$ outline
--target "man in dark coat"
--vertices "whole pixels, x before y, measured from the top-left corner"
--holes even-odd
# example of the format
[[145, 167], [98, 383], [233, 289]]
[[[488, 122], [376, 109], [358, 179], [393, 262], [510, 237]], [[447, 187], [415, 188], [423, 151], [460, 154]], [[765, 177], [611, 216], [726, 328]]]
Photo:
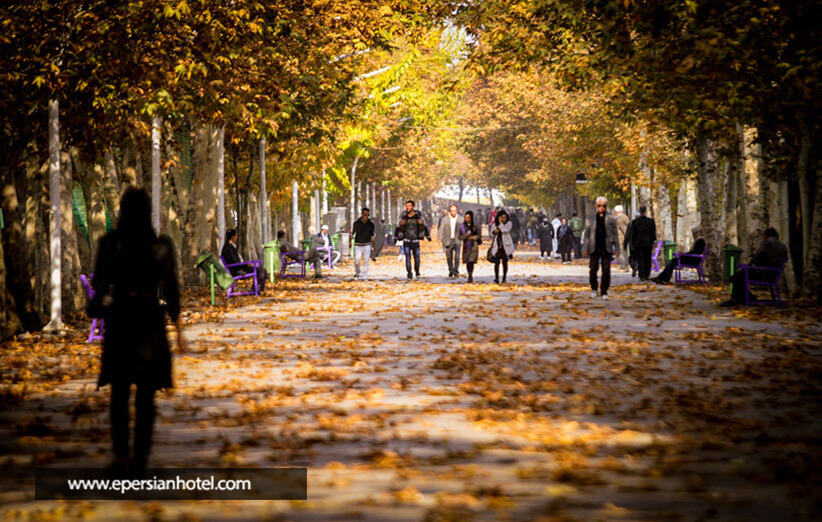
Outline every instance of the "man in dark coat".
[[647, 207], [643, 205], [639, 207], [640, 216], [633, 220], [630, 226], [630, 244], [632, 251], [636, 255], [638, 276], [641, 281], [646, 281], [649, 279], [651, 270], [651, 259], [653, 247], [657, 240], [656, 225], [654, 219], [646, 217]]
[[593, 299], [597, 297], [597, 273], [600, 266], [602, 271], [602, 278], [600, 288], [601, 295], [603, 300], [608, 300], [607, 292], [610, 285], [610, 278], [611, 262], [615, 256], [619, 255], [618, 231], [615, 218], [607, 214], [607, 199], [601, 196], [596, 199], [597, 212], [588, 220], [584, 233], [583, 255], [589, 255], [589, 281], [591, 286]]
[[553, 239], [554, 239], [554, 228], [546, 215], [538, 226], [538, 234], [540, 249], [540, 258], [544, 258], [551, 259]]
[[[779, 268], [788, 258], [788, 249], [779, 239], [778, 234], [774, 228], [768, 228], [764, 233], [764, 240], [757, 251], [749, 260], [749, 266], [758, 267]], [[743, 271], [739, 271], [731, 277], [732, 291], [732, 295], [730, 299], [722, 303], [721, 306], [735, 306], [744, 303], [746, 290]], [[756, 280], [765, 281], [773, 281], [776, 274], [772, 271], [767, 271], [763, 270], [758, 273], [749, 275], [753, 275]]]

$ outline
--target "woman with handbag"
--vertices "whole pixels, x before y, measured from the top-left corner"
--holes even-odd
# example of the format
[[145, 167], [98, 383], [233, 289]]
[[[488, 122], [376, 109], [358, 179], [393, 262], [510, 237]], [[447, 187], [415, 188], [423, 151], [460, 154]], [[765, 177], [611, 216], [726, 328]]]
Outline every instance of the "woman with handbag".
[[473, 269], [478, 260], [479, 252], [479, 246], [481, 243], [481, 226], [475, 223], [473, 212], [469, 210], [465, 214], [463, 223], [461, 224], [458, 237], [463, 243], [462, 258], [466, 265], [468, 276], [467, 283], [473, 283]]
[[[178, 347], [181, 353], [186, 351], [186, 342], [182, 332], [178, 279], [176, 273], [174, 245], [167, 236], [157, 236], [151, 224], [151, 203], [146, 191], [129, 188], [122, 197], [117, 228], [101, 238], [94, 276], [95, 297], [89, 305], [89, 315], [106, 318], [101, 367], [98, 386], [111, 385], [110, 418], [113, 447], [115, 459], [110, 468], [111, 475], [118, 479], [127, 474], [139, 478], [147, 465], [156, 413], [154, 401], [155, 391], [172, 387], [171, 352], [166, 333], [165, 313], [176, 323]], [[132, 384], [136, 386], [133, 456], [129, 452], [129, 402]]]
[[506, 282], [508, 270], [508, 260], [512, 258], [515, 248], [511, 233], [513, 227], [506, 210], [500, 210], [497, 215], [494, 221], [490, 226], [489, 231], [492, 239], [492, 243], [488, 253], [489, 260], [494, 263], [495, 278], [494, 283], [500, 283], [499, 276], [499, 272], [500, 262], [503, 266], [503, 272], [502, 283]]

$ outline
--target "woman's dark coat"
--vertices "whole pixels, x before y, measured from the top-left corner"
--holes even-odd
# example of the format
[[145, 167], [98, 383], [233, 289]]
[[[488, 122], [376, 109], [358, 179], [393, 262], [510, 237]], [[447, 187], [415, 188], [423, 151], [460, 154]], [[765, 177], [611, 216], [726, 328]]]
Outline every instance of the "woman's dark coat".
[[105, 326], [101, 368], [98, 385], [127, 382], [158, 389], [172, 387], [170, 346], [166, 335], [165, 311], [175, 322], [180, 314], [179, 287], [175, 269], [175, 256], [173, 244], [169, 238], [164, 236], [154, 239], [147, 251], [124, 254], [116, 231], [108, 234], [101, 239], [93, 282], [95, 292], [111, 295], [111, 304], [104, 309]]
[[538, 229], [538, 235], [540, 242], [540, 247], [541, 251], [550, 252], [552, 251], [554, 235], [554, 229], [550, 222], [544, 221], [539, 224]]

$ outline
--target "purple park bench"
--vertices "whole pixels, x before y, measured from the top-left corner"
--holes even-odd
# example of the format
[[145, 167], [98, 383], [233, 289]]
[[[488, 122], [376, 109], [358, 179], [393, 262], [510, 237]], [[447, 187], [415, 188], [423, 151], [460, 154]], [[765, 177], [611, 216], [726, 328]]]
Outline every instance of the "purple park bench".
[[327, 247], [317, 247], [317, 251], [324, 255], [326, 259], [325, 260], [327, 264], [328, 269], [334, 269], [334, 248], [332, 244]]
[[[103, 335], [105, 320], [98, 318], [93, 318], [92, 321], [89, 335], [87, 339], [87, 343], [103, 340]], [[88, 279], [85, 275], [80, 275], [80, 278], [89, 299], [92, 300], [95, 294], [95, 293]], [[93, 279], [93, 273], [89, 277]]]
[[659, 258], [662, 254], [663, 241], [659, 240], [657, 243], [652, 255], [652, 269], [655, 271], [660, 271]]
[[[706, 279], [704, 275], [704, 263], [710, 250], [707, 244], [703, 254], [678, 253], [673, 255], [677, 262], [675, 269], [675, 280], [676, 284], [691, 283], [706, 283]], [[692, 269], [696, 271], [698, 279], [683, 279], [682, 272], [685, 269]], [[682, 261], [689, 260], [687, 264]]]
[[[306, 278], [306, 266], [305, 255], [306, 253], [303, 249], [298, 251], [282, 252], [280, 254], [281, 267], [280, 272], [280, 278], [293, 277], [299, 277]], [[293, 265], [298, 265], [300, 269], [300, 273], [287, 273], [288, 267]], [[289, 257], [293, 255], [296, 259]]]
[[[221, 255], [220, 260], [225, 268], [230, 272], [230, 268], [238, 266], [247, 266], [251, 265], [253, 267], [252, 271], [248, 273], [235, 275], [231, 274], [234, 282], [226, 291], [227, 298], [234, 296], [249, 295], [259, 296], [259, 282], [257, 276], [258, 268], [261, 266], [262, 260], [253, 260], [241, 263], [229, 264], [228, 265]], [[236, 291], [236, 283], [246, 279], [253, 279], [253, 289], [245, 291]]]
[[[783, 260], [781, 264], [778, 268], [746, 265], [739, 265], [739, 269], [742, 273], [745, 286], [745, 297], [744, 304], [747, 306], [765, 304], [782, 304], [780, 292], [778, 285], [784, 270], [787, 260]], [[771, 300], [761, 300], [753, 298], [751, 291], [751, 285], [764, 286], [769, 288], [771, 292]]]

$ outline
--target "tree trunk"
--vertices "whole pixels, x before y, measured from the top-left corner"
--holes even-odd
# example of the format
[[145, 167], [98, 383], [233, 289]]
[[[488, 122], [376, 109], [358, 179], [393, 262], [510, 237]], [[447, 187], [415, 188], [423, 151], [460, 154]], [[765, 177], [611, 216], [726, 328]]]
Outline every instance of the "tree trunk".
[[746, 192], [745, 203], [745, 212], [744, 234], [740, 234], [740, 247], [750, 254], [755, 252], [769, 222], [767, 204], [768, 184], [765, 179], [764, 172], [762, 144], [757, 143], [757, 128], [747, 127], [743, 129], [743, 168], [745, 172], [745, 185], [741, 188]]
[[246, 212], [245, 243], [247, 246], [246, 259], [263, 259], [262, 236], [262, 230], [261, 221], [262, 215], [259, 210], [260, 205], [255, 194], [246, 191], [244, 195]]
[[356, 200], [356, 171], [360, 156], [355, 156], [352, 166], [350, 176], [350, 214], [346, 224], [346, 231], [350, 231], [356, 217], [356, 207], [357, 209]]
[[678, 198], [677, 209], [676, 236], [677, 248], [681, 251], [686, 251], [690, 249], [694, 242], [694, 229], [698, 229], [700, 216], [698, 210], [696, 183], [694, 179], [686, 178], [681, 183]]
[[71, 313], [82, 311], [85, 307], [87, 297], [79, 279], [81, 273], [80, 250], [80, 242], [84, 240], [79, 232], [72, 205], [72, 190], [74, 186], [74, 169], [68, 153], [62, 153], [61, 172], [61, 210], [62, 248], [62, 307], [64, 312]]
[[103, 190], [105, 197], [105, 201], [112, 221], [116, 223], [116, 218], [119, 214], [119, 208], [121, 193], [120, 183], [117, 172], [116, 161], [112, 150], [108, 148], [105, 154], [105, 162], [103, 182]]
[[50, 218], [50, 301], [51, 305], [50, 320], [45, 329], [51, 332], [61, 331], [63, 327], [62, 318], [62, 232], [61, 175], [60, 152], [59, 115], [59, 105], [57, 100], [50, 100], [49, 105], [49, 186], [51, 213]]
[[87, 206], [89, 226], [89, 241], [91, 249], [92, 264], [91, 267], [92, 271], [97, 258], [97, 250], [99, 246], [99, 241], [107, 231], [106, 208], [106, 200], [103, 182], [106, 177], [105, 158], [99, 158], [93, 167], [93, 174], [92, 179], [84, 181], [88, 189], [88, 193], [86, 202]]
[[[797, 168], [800, 202], [800, 218], [802, 242], [802, 263], [803, 267], [809, 266], [812, 222], [812, 210], [814, 203], [814, 185], [810, 178], [811, 131], [804, 114], [799, 114], [797, 119], [799, 124], [800, 134], [800, 145]], [[802, 272], [807, 273], [807, 268]]]
[[741, 218], [737, 219], [737, 227], [738, 247], [745, 249], [749, 242], [748, 226], [747, 222], [749, 218], [748, 213], [748, 186], [749, 180], [746, 154], [745, 133], [745, 129], [741, 124], [737, 124], [737, 132], [738, 140], [736, 145], [739, 162], [739, 180], [737, 188], [738, 214]]
[[[818, 304], [822, 304], [822, 197], [817, 197], [814, 201], [812, 225], [811, 228], [811, 239], [808, 248], [808, 254], [807, 261], [804, 266], [803, 281], [803, 294], [807, 296], [816, 298]], [[818, 185], [822, 181], [822, 170], [817, 166], [816, 173], [816, 181]]]
[[91, 227], [91, 215], [94, 204], [92, 197], [92, 186], [97, 179], [94, 170], [94, 166], [82, 160], [76, 147], [70, 147], [68, 154], [74, 175], [75, 185], [80, 187], [85, 203], [85, 217], [88, 227], [88, 240], [82, 234], [72, 212], [72, 219], [75, 223], [77, 246], [79, 257], [80, 274], [91, 274], [94, 269], [94, 250], [97, 246], [92, 244]]
[[50, 234], [51, 220], [49, 183], [48, 172], [50, 168], [48, 161], [43, 165], [38, 151], [29, 149], [26, 161], [26, 174], [24, 234], [26, 269], [21, 268], [19, 273], [30, 279], [34, 294], [33, 305], [33, 312], [38, 319], [38, 326], [30, 329], [27, 322], [26, 327], [32, 332], [49, 321], [51, 302], [50, 296], [51, 288], [51, 249]]
[[738, 147], [731, 146], [728, 154], [724, 171], [725, 175], [724, 222], [725, 236], [726, 242], [739, 246], [738, 223], [738, 197], [740, 181], [739, 181], [741, 169], [740, 166], [741, 160]]
[[[766, 189], [768, 193], [766, 197], [767, 205], [768, 225], [776, 230], [781, 240], [786, 244], [790, 245], [790, 212], [788, 188], [788, 180], [783, 179], [766, 183]], [[783, 277], [783, 282], [787, 291], [792, 292], [796, 287], [797, 275], [794, 262], [789, 257]], [[753, 238], [755, 246], [750, 252], [754, 253], [764, 238], [764, 232]]]
[[161, 140], [160, 129], [161, 121], [159, 116], [155, 115], [152, 122], [151, 141], [151, 189], [152, 211], [152, 224], [157, 234], [161, 229], [161, 212], [162, 202], [161, 200], [162, 186], [160, 170], [160, 138]]
[[299, 199], [299, 187], [297, 181], [293, 181], [292, 184], [292, 244], [299, 249], [300, 235], [300, 228]]
[[668, 187], [660, 184], [656, 189], [656, 195], [655, 199], [656, 203], [654, 207], [655, 213], [655, 218], [657, 225], [658, 239], [663, 240], [671, 240], [674, 238], [673, 231], [673, 224], [671, 202]]
[[721, 278], [721, 258], [720, 254], [722, 249], [720, 242], [722, 238], [716, 217], [718, 215], [714, 189], [716, 180], [719, 176], [717, 158], [712, 144], [706, 136], [700, 134], [695, 140], [698, 169], [697, 179], [698, 183], [698, 199], [700, 219], [702, 234], [705, 239], [710, 250], [705, 265], [707, 278], [716, 281]]
[[0, 342], [24, 329], [31, 330], [38, 329], [42, 325], [34, 307], [34, 297], [30, 282], [30, 268], [26, 262], [22, 215], [19, 202], [13, 167], [7, 164], [2, 167], [0, 179], [0, 208], [3, 212], [5, 227], [0, 233]]
[[465, 181], [463, 177], [459, 177], [458, 180], [459, 192], [459, 196], [458, 201], [461, 203], [463, 199], [464, 191], [464, 181]]

